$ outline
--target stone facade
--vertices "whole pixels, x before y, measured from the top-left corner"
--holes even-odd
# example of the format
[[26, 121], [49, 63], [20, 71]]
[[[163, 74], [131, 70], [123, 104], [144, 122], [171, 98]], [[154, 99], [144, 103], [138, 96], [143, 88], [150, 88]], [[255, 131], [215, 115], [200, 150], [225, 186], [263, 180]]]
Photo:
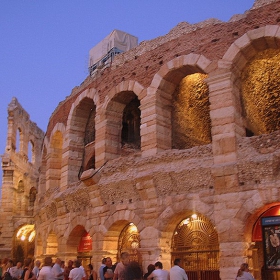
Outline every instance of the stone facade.
[[1, 231], [0, 236], [0, 257], [8, 257], [17, 256], [19, 252], [16, 252], [22, 250], [25, 256], [34, 254], [34, 242], [25, 241], [18, 243], [17, 233], [24, 228], [28, 231], [32, 231], [32, 226], [35, 222], [34, 217], [34, 205], [38, 188], [39, 168], [41, 164], [41, 150], [43, 142], [44, 133], [41, 129], [37, 127], [36, 123], [32, 122], [29, 115], [22, 107], [14, 97], [8, 107], [8, 132], [5, 152], [2, 156], [2, 167], [3, 173], [0, 218]]
[[[65, 260], [78, 257], [89, 259], [98, 268], [102, 257], [109, 256], [115, 261], [120, 253], [120, 237], [127, 226], [132, 223], [136, 226], [139, 236], [138, 257], [144, 269], [150, 263], [161, 260], [165, 268], [170, 268], [178, 226], [183, 220], [196, 214], [205, 219], [214, 229], [218, 237], [218, 269], [222, 280], [233, 279], [240, 264], [245, 261], [250, 263], [250, 268], [256, 279], [261, 279], [261, 268], [264, 264], [262, 242], [254, 236], [258, 221], [267, 211], [280, 205], [279, 183], [280, 179], [280, 141], [279, 107], [280, 85], [275, 72], [279, 72], [280, 40], [280, 1], [263, 1], [256, 1], [253, 7], [243, 15], [236, 15], [227, 23], [212, 19], [195, 25], [180, 23], [165, 36], [141, 43], [138, 47], [116, 57], [111, 66], [97, 71], [72, 91], [71, 95], [61, 102], [51, 116], [43, 145], [37, 198], [35, 204], [34, 218], [36, 231], [35, 246], [35, 256], [40, 259], [47, 255], [58, 256]], [[174, 113], [174, 100], [183, 79], [197, 73], [208, 75], [204, 81], [208, 88], [208, 109], [210, 121], [210, 143], [203, 144], [193, 141], [191, 147], [174, 149]], [[137, 99], [140, 105], [140, 121], [139, 128], [141, 140], [140, 149], [133, 143], [124, 143], [124, 127], [131, 123], [124, 116], [129, 104]], [[258, 83], [260, 77], [264, 75], [263, 68], [251, 70], [252, 76], [248, 77], [249, 65], [254, 65], [258, 56], [264, 57], [273, 67], [271, 74], [259, 87], [261, 91], [254, 107], [246, 98], [245, 91], [249, 82]], [[272, 128], [265, 133], [260, 133], [259, 127], [254, 124], [254, 116], [260, 111], [278, 113], [261, 115], [260, 119], [273, 124]], [[93, 250], [81, 253], [77, 248], [85, 232], [91, 236]], [[89, 144], [85, 139], [92, 132], [95, 138]], [[270, 84], [273, 84], [273, 98], [262, 98], [270, 94]], [[187, 106], [196, 107], [199, 101], [198, 97]], [[200, 87], [195, 87], [192, 95], [199, 96]], [[177, 134], [190, 136], [190, 128]], [[246, 113], [248, 108], [255, 108], [252, 117]], [[135, 111], [130, 111], [133, 120], [137, 119]], [[196, 125], [200, 119], [190, 118]], [[8, 185], [4, 181], [3, 192]]]

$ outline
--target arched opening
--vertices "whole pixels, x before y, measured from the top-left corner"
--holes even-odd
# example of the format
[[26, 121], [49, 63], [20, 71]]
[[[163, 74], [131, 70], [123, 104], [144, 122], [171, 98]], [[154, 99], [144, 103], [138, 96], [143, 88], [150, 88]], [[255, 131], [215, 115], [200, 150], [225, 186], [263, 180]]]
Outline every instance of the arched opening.
[[14, 247], [13, 254], [13, 258], [16, 260], [23, 262], [24, 259], [29, 257], [33, 258], [34, 256], [35, 243], [34, 242], [36, 233], [34, 227], [35, 226], [31, 224], [27, 224], [20, 227], [15, 234], [14, 240], [14, 244], [13, 249]]
[[21, 137], [22, 137], [21, 129], [19, 127], [16, 131], [16, 136], [14, 149], [16, 152], [20, 152], [22, 150], [22, 146], [21, 145], [22, 141]]
[[202, 55], [193, 54], [179, 56], [170, 61], [160, 69], [151, 83], [152, 87], [156, 89], [155, 92], [148, 93], [146, 97], [149, 107], [143, 109], [143, 115], [155, 114], [154, 121], [149, 125], [156, 126], [156, 132], [146, 132], [149, 136], [150, 142], [157, 148], [152, 151], [155, 152], [171, 149], [187, 149], [196, 146], [207, 144], [211, 142], [211, 130], [208, 85], [206, 82], [207, 73], [209, 72], [208, 68], [212, 62]]
[[133, 223], [128, 223], [123, 229], [119, 237], [118, 246], [118, 252], [117, 261], [120, 261], [120, 257], [121, 253], [125, 252], [129, 253], [130, 262], [131, 261], [136, 261], [140, 264], [142, 263], [141, 256], [139, 252], [140, 244], [140, 235], [137, 228]]
[[95, 124], [96, 110], [94, 106], [90, 111], [86, 126], [85, 133], [85, 137], [84, 141], [85, 147], [83, 165], [83, 169], [84, 171], [90, 169], [95, 169]]
[[86, 267], [87, 264], [91, 263], [92, 253], [92, 239], [88, 232], [87, 232], [83, 226], [79, 225], [77, 225], [71, 232], [68, 238], [67, 243], [67, 250], [73, 259], [77, 259], [77, 258], [81, 260], [83, 266]]
[[246, 128], [246, 136], [260, 135], [270, 133], [280, 129], [280, 66], [279, 62], [280, 56], [280, 49], [267, 49], [257, 53], [254, 57], [249, 60], [242, 72], [241, 79], [241, 98], [242, 110]]
[[128, 155], [140, 151], [140, 133], [141, 113], [139, 108], [140, 102], [138, 98], [134, 92], [130, 91], [122, 91], [115, 95], [110, 101], [106, 109], [107, 126], [106, 127], [106, 142], [111, 144], [106, 146], [106, 150], [107, 158], [115, 158], [121, 155]]
[[[69, 154], [68, 159], [69, 161], [68, 166], [71, 171], [71, 175], [68, 177], [68, 181], [72, 183], [80, 179], [81, 175], [88, 167], [92, 168], [95, 167], [95, 164], [88, 165], [88, 160], [92, 158], [95, 153], [95, 123], [96, 107], [93, 100], [89, 97], [85, 97], [79, 102], [73, 110], [69, 130], [69, 139], [70, 139], [68, 147], [69, 149]], [[91, 164], [93, 161], [91, 159]], [[75, 158], [75, 160], [71, 159]]]
[[34, 152], [35, 148], [34, 150], [34, 145], [33, 141], [29, 141], [28, 144], [28, 161], [33, 164], [34, 164], [35, 160], [35, 156]]
[[130, 148], [135, 149], [140, 149], [140, 124], [141, 120], [140, 119], [140, 115], [141, 113], [139, 108], [140, 104], [140, 102], [136, 96], [135, 97], [135, 98], [130, 101], [125, 107], [123, 111], [122, 128], [121, 139], [122, 149]]
[[209, 91], [208, 86], [205, 81], [208, 75], [200, 73], [195, 73], [186, 76], [181, 80], [173, 95], [172, 124], [172, 148], [177, 149], [187, 149], [195, 146], [208, 144], [211, 143], [211, 126], [209, 106]]
[[208, 279], [219, 280], [219, 246], [218, 235], [214, 227], [210, 221], [204, 217], [196, 214], [187, 217], [178, 224], [174, 232], [172, 240], [171, 262], [173, 262], [175, 258], [180, 258], [182, 262], [182, 266], [186, 271], [190, 280], [199, 279]]

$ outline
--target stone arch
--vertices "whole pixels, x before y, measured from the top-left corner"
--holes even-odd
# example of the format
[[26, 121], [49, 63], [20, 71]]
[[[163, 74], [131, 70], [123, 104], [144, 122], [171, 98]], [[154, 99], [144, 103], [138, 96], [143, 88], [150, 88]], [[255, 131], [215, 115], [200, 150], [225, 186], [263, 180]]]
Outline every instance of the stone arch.
[[61, 123], [57, 123], [51, 133], [48, 148], [48, 153], [43, 161], [46, 160], [46, 190], [52, 189], [55, 188], [60, 187], [62, 173], [61, 175], [62, 163], [62, 155], [64, 138], [63, 136], [65, 132], [65, 126]]
[[[132, 80], [124, 81], [119, 84], [115, 87], [110, 90], [105, 98], [102, 108], [98, 113], [100, 118], [98, 121], [98, 126], [102, 134], [100, 134], [97, 140], [97, 145], [100, 146], [99, 150], [98, 159], [98, 165], [101, 165], [107, 160], [115, 158], [121, 155], [122, 151], [122, 140], [123, 120], [123, 116], [125, 108], [132, 102], [139, 102], [137, 106], [140, 104], [140, 111], [141, 109], [143, 96], [145, 95], [144, 87], [137, 82]], [[139, 134], [139, 139], [141, 135], [140, 128], [141, 123], [142, 123], [139, 110], [137, 125], [137, 130]], [[101, 143], [104, 143], [103, 147], [101, 147]]]
[[102, 230], [103, 234], [105, 234], [109, 232], [107, 231], [113, 230], [119, 227], [119, 223], [123, 224], [121, 223], [124, 221], [133, 222], [137, 227], [139, 230], [140, 231], [144, 229], [144, 224], [141, 218], [132, 211], [128, 210], [121, 210], [114, 213], [114, 214], [109, 216], [109, 217], [103, 224]]
[[[92, 115], [95, 120], [96, 108], [99, 102], [98, 96], [95, 89], [91, 88], [92, 89], [87, 89], [80, 94], [73, 103], [70, 110], [66, 128], [67, 133], [65, 139], [63, 146], [64, 153], [63, 156], [63, 161], [67, 162], [68, 168], [61, 176], [66, 177], [63, 181], [65, 185], [62, 187], [65, 188], [70, 184], [76, 182], [80, 179], [82, 173], [87, 165], [85, 161], [87, 151], [85, 143], [85, 139], [87, 126], [89, 119]], [[89, 151], [95, 151], [95, 141], [91, 141], [93, 142], [93, 147], [91, 146]], [[95, 126], [94, 129], [95, 132]]]
[[36, 157], [35, 152], [35, 146], [33, 138], [35, 137], [31, 137], [28, 142], [28, 151], [27, 153], [28, 157], [28, 161], [32, 164], [36, 163], [35, 162]]
[[73, 257], [77, 257], [78, 253], [78, 249], [81, 239], [84, 235], [88, 233], [88, 232], [83, 225], [79, 224], [77, 224], [77, 225], [73, 227], [68, 236], [66, 240], [66, 249], [68, 253], [69, 255], [70, 253]]
[[64, 237], [66, 241], [69, 237], [69, 236], [74, 229], [74, 228], [78, 226], [78, 225], [83, 227], [88, 233], [90, 230], [89, 226], [88, 228], [88, 223], [86, 217], [84, 216], [75, 216], [68, 225], [68, 227], [64, 233]]
[[109, 218], [104, 221], [103, 225], [99, 228], [100, 232], [99, 233], [100, 251], [103, 251], [104, 255], [111, 256], [113, 260], [117, 261], [118, 253], [118, 243], [120, 235], [124, 228], [132, 222], [137, 228], [138, 232], [141, 232], [144, 228], [144, 224], [142, 219], [132, 211], [126, 210], [120, 210], [109, 216]]
[[249, 136], [254, 135], [257, 131], [257, 129], [252, 127], [244, 115], [246, 105], [242, 99], [242, 89], [241, 76], [247, 64], [261, 52], [271, 49], [280, 49], [280, 27], [277, 25], [267, 25], [247, 32], [232, 44], [224, 55], [220, 64], [224, 70], [229, 72], [228, 79], [230, 82], [232, 89], [232, 101], [235, 105], [236, 124], [241, 127], [238, 130], [241, 136]]
[[[192, 211], [188, 206], [183, 206], [178, 203], [175, 204], [166, 208], [159, 216], [159, 217], [156, 222], [155, 220], [154, 228], [156, 228], [159, 230], [160, 234], [159, 238], [160, 238], [159, 242], [162, 243], [162, 242], [167, 244], [164, 240], [167, 239], [171, 239], [172, 236], [174, 232], [175, 228], [181, 220], [183, 220], [186, 216], [190, 216], [195, 213], [201, 215], [205, 217], [215, 226], [215, 222], [212, 218], [213, 211], [212, 207], [214, 207], [212, 205], [208, 205], [201, 202], [200, 201], [201, 205], [198, 209], [194, 209], [197, 207], [193, 207]], [[211, 213], [211, 215], [208, 214]], [[161, 240], [162, 237], [163, 240]], [[158, 222], [161, 221], [160, 223]]]
[[[147, 90], [147, 94], [143, 102], [144, 109], [142, 112], [142, 123], [145, 124], [145, 129], [143, 129], [142, 134], [143, 139], [142, 141], [144, 153], [151, 154], [149, 153], [170, 149], [172, 148], [172, 113], [173, 109], [172, 102], [173, 95], [177, 87], [184, 77], [196, 73], [201, 73], [208, 74], [213, 67], [213, 63], [202, 55], [191, 53], [193, 54], [184, 55], [177, 57], [163, 65], [157, 73], [155, 74], [150, 86]], [[156, 135], [152, 137], [152, 133]]]
[[14, 249], [12, 253], [14, 259], [21, 261], [28, 257], [33, 256], [35, 247], [34, 238], [35, 240], [35, 231], [33, 221], [27, 220], [29, 219], [23, 219], [25, 220], [18, 221], [15, 223], [14, 228], [15, 229], [13, 239], [13, 247]]
[[[194, 207], [194, 205], [188, 205], [181, 203], [174, 203], [170, 206], [166, 207], [164, 211], [162, 211], [152, 226], [145, 227], [141, 234], [141, 240], [143, 243], [142, 250], [148, 253], [146, 255], [153, 255], [153, 260], [160, 260], [163, 264], [164, 267], [168, 269], [172, 266], [171, 261], [172, 243], [173, 237], [175, 230], [181, 221], [195, 214], [200, 217], [204, 217], [213, 227], [217, 226], [213, 220], [213, 206], [201, 202], [201, 207]], [[145, 267], [150, 263], [146, 259]], [[187, 197], [186, 200], [190, 201]], [[216, 231], [217, 235], [218, 235], [217, 229]]]

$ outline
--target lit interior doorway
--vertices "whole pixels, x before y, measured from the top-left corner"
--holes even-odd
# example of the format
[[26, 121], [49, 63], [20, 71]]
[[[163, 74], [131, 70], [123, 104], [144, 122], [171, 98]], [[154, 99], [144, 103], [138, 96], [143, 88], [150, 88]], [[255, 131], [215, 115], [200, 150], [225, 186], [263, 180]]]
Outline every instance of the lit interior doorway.
[[189, 280], [219, 280], [219, 248], [218, 235], [214, 227], [210, 221], [204, 217], [196, 214], [187, 217], [178, 224], [173, 234], [172, 245], [171, 260], [173, 264], [174, 258], [180, 258], [182, 263], [182, 267], [186, 270]]
[[130, 257], [130, 261], [135, 261], [139, 263], [141, 265], [142, 261], [141, 256], [139, 252], [140, 244], [140, 236], [137, 227], [132, 223], [128, 223], [124, 228], [121, 233], [119, 237], [118, 246], [118, 252], [117, 261], [120, 261], [120, 254], [123, 252], [128, 252]]

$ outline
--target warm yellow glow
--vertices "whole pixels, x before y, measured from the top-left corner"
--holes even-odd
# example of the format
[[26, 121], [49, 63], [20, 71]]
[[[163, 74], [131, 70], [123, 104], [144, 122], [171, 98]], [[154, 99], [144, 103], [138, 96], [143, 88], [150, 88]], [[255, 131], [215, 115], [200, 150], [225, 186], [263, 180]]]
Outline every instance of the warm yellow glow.
[[248, 62], [243, 71], [241, 78], [241, 92], [242, 104], [244, 113], [243, 114], [246, 119], [246, 123], [248, 130], [255, 135], [267, 134], [280, 129], [279, 115], [280, 99], [280, 66], [279, 62], [280, 56], [280, 49], [266, 49], [266, 50], [259, 52]]
[[183, 220], [183, 224], [185, 225], [189, 224], [190, 221], [188, 217], [187, 219]]
[[137, 227], [133, 224], [131, 225], [130, 223], [130, 232], [138, 232]]
[[194, 73], [183, 78], [174, 93], [173, 104], [173, 117], [172, 126], [173, 140], [172, 147], [176, 149], [185, 149], [197, 146], [211, 143], [211, 125], [209, 105], [209, 91], [207, 83], [205, 81], [208, 75], [200, 73]]
[[194, 219], [197, 219], [197, 214], [193, 214], [191, 217]]
[[34, 229], [30, 234], [28, 240], [30, 242], [32, 242], [34, 240], [36, 233], [36, 232]]
[[25, 225], [21, 227], [18, 231], [16, 235], [16, 237], [22, 241], [26, 240], [27, 238], [29, 242], [33, 241], [35, 237], [35, 234], [34, 225]]

